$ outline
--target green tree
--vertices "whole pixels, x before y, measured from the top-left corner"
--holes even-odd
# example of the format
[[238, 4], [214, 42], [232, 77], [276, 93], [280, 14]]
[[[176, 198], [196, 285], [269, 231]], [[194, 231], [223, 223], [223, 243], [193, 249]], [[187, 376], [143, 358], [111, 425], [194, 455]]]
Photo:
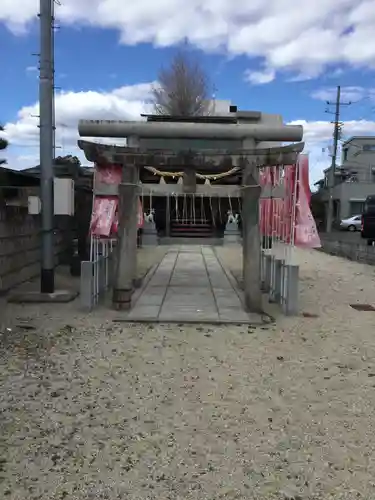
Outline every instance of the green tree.
[[205, 70], [199, 62], [185, 51], [179, 51], [173, 58], [169, 67], [161, 69], [158, 76], [158, 85], [153, 88], [152, 92], [155, 114], [177, 116], [203, 116], [209, 114], [210, 96], [210, 80]]
[[[1, 151], [5, 150], [8, 146], [8, 141], [5, 139], [1, 137], [0, 138], [0, 151]], [[2, 158], [0, 158], [0, 165], [6, 164], [7, 163], [6, 159]], [[0, 135], [3, 131], [4, 133], [4, 127], [0, 125]]]

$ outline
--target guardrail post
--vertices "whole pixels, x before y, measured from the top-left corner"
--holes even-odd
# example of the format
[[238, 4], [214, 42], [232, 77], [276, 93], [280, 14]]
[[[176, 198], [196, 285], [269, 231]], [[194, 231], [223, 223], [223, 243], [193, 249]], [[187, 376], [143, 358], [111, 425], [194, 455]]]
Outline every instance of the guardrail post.
[[299, 265], [286, 264], [284, 267], [284, 297], [283, 304], [284, 314], [288, 316], [293, 316], [299, 313]]
[[94, 290], [93, 283], [94, 277], [93, 266], [93, 262], [89, 261], [82, 261], [81, 264], [80, 290], [80, 296], [81, 306], [85, 309], [91, 311], [93, 307], [94, 303]]

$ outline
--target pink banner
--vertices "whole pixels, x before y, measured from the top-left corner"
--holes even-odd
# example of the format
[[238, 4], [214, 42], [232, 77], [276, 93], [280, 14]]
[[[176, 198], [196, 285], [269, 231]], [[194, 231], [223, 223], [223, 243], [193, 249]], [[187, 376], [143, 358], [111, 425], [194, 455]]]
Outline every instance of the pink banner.
[[98, 182], [108, 184], [117, 184], [117, 185], [121, 183], [122, 175], [122, 167], [118, 165], [95, 165], [95, 180]]
[[93, 236], [100, 237], [109, 237], [115, 220], [115, 215], [117, 210], [118, 202], [117, 197], [95, 197], [92, 214], [90, 226], [90, 232]]
[[300, 247], [309, 248], [321, 248], [321, 241], [317, 230], [315, 221], [310, 210], [304, 190], [301, 190], [301, 194], [299, 198], [296, 217], [295, 238], [295, 245]]
[[138, 228], [142, 228], [144, 224], [144, 222], [143, 207], [141, 202], [139, 199], [138, 210]]
[[308, 155], [303, 155], [303, 154], [299, 156], [298, 166], [299, 170], [300, 184], [304, 189], [306, 194], [308, 204], [310, 204], [311, 198], [311, 192], [309, 182], [309, 159]]
[[260, 204], [260, 228], [262, 236], [271, 236], [279, 238], [286, 243], [308, 248], [319, 248], [321, 245], [315, 222], [310, 209], [311, 192], [309, 184], [309, 160], [308, 155], [300, 155], [297, 164], [284, 167], [284, 177], [281, 182], [280, 178], [281, 168], [273, 167], [265, 167], [260, 173], [260, 182], [261, 186], [275, 186], [281, 183], [284, 187], [284, 197], [281, 199], [261, 199]]
[[[272, 236], [277, 228], [278, 203], [276, 199], [260, 199], [260, 227], [261, 233], [265, 236]], [[260, 184], [262, 187], [269, 186], [275, 186], [276, 182], [275, 169], [270, 167], [264, 167], [260, 173]]]
[[281, 211], [282, 227], [281, 236], [284, 242], [288, 243], [292, 243], [293, 235], [295, 212], [296, 170], [296, 165], [289, 165], [284, 167], [284, 177], [283, 181], [284, 189], [284, 198], [281, 200], [282, 204]]
[[[118, 218], [118, 197], [95, 197], [94, 204], [90, 227], [90, 232], [93, 236], [104, 237], [114, 236], [118, 234], [119, 221]], [[138, 200], [137, 228], [143, 227], [144, 221], [142, 204], [140, 200]]]
[[[90, 227], [90, 232], [93, 236], [100, 237], [105, 237], [116, 236], [118, 233], [119, 220], [118, 219], [118, 196], [110, 196], [106, 197], [102, 196], [95, 196]], [[120, 185], [122, 177], [122, 168], [118, 165], [96, 165], [95, 170], [95, 178], [96, 182]], [[138, 198], [137, 228], [142, 228], [144, 223], [143, 216], [143, 208], [140, 199]]]
[[299, 173], [299, 182], [297, 194], [296, 205], [295, 232], [295, 245], [300, 247], [309, 248], [321, 248], [321, 241], [317, 229], [315, 221], [310, 208], [311, 192], [309, 184], [309, 164], [307, 155], [301, 155], [299, 159], [298, 169]]

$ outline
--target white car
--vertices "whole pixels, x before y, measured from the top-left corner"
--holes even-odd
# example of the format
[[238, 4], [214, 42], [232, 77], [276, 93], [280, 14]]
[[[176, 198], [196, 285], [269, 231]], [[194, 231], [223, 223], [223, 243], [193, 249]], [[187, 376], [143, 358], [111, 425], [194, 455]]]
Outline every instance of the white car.
[[362, 216], [360, 215], [356, 215], [349, 218], [341, 220], [340, 225], [340, 229], [343, 230], [351, 231], [352, 232], [361, 230], [361, 222]]

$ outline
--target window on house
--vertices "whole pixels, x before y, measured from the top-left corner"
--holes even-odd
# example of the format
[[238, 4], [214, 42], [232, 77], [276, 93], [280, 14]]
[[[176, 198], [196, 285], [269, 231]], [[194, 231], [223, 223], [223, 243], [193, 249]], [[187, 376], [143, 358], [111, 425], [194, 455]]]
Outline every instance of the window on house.
[[375, 144], [364, 144], [363, 147], [363, 151], [375, 151]]
[[362, 213], [364, 209], [364, 202], [360, 201], [351, 201], [350, 204], [350, 215], [352, 216], [357, 215]]
[[346, 148], [344, 149], [343, 150], [343, 156], [342, 160], [343, 162], [347, 161], [348, 153], [348, 149]]

